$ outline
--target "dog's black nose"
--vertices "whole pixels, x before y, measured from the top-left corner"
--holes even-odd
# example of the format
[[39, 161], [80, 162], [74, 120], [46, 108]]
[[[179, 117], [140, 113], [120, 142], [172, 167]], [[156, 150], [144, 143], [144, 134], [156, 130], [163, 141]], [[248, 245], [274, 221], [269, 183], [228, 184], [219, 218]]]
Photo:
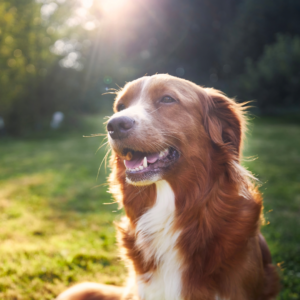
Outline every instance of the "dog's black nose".
[[107, 130], [110, 135], [112, 139], [119, 139], [127, 137], [130, 131], [133, 127], [135, 123], [135, 120], [125, 116], [121, 116], [113, 119], [108, 122], [107, 126]]

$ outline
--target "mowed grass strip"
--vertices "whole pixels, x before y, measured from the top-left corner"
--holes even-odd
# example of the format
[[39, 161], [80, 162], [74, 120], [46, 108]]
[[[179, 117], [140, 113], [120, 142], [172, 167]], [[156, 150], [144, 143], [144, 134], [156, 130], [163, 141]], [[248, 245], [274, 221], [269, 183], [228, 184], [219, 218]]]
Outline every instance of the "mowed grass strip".
[[[51, 138], [19, 139], [0, 139], [0, 237], [1, 241], [0, 254], [1, 259], [0, 270], [0, 299], [16, 299], [29, 300], [52, 299], [65, 288], [77, 282], [92, 281], [120, 285], [125, 282], [126, 274], [125, 268], [118, 256], [113, 221], [120, 218], [122, 212], [118, 211], [116, 204], [104, 204], [113, 202], [106, 186], [97, 186], [105, 182], [110, 171], [102, 167], [96, 180], [99, 165], [105, 154], [105, 146], [95, 154], [103, 138], [82, 138], [82, 135], [101, 132], [103, 120], [101, 117], [90, 117], [87, 121], [91, 128], [80, 132], [64, 133]], [[254, 119], [245, 148], [245, 157], [257, 157], [256, 160], [245, 160], [243, 164], [259, 178], [264, 199], [266, 223], [262, 230], [269, 243], [275, 263], [279, 263], [282, 275], [283, 291], [278, 299], [300, 299], [300, 177], [299, 173], [300, 157], [300, 124], [283, 121], [279, 119], [262, 119]]]

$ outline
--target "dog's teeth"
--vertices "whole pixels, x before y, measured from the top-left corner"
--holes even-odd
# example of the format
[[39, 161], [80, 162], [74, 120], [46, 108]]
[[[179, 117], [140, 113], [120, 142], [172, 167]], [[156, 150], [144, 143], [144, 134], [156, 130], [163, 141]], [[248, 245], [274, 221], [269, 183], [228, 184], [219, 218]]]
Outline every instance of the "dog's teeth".
[[159, 155], [160, 158], [164, 156], [164, 151], [161, 151]]
[[144, 167], [143, 166], [139, 166], [139, 170], [143, 170]]
[[147, 157], [144, 157], [143, 163], [143, 167], [146, 168], [147, 168], [148, 164], [147, 166]]

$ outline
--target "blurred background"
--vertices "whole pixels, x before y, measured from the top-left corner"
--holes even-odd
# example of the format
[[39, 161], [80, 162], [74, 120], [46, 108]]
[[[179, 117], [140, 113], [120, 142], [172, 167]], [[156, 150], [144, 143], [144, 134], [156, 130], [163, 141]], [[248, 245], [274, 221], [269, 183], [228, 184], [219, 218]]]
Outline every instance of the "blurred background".
[[255, 1], [251, 0], [204, 0], [200, 1], [160, 0], [38, 0], [34, 1], [24, 0], [2, 0], [0, 6], [0, 113], [2, 128], [6, 133], [17, 135], [49, 128], [49, 124], [54, 112], [61, 111], [66, 117], [65, 121], [71, 125], [79, 114], [109, 111], [112, 103], [101, 95], [111, 88], [117, 89], [125, 83], [146, 74], [165, 73], [188, 79], [205, 86], [212, 86], [243, 100], [256, 100], [257, 113], [272, 114], [291, 112], [300, 108], [299, 94], [300, 90], [300, 2], [296, 0]]
[[219, 89], [240, 101], [254, 100], [251, 114], [250, 127], [243, 164], [259, 178], [265, 201], [265, 224], [262, 229], [281, 274], [283, 289], [278, 299], [300, 299], [300, 18], [300, 0], [49, 0], [0, 0], [0, 249], [0, 299], [51, 299], [67, 286], [86, 280], [114, 284], [124, 284], [125, 268], [118, 258], [113, 221], [122, 215], [107, 192], [106, 178], [110, 171], [105, 168], [106, 144], [95, 154], [102, 141], [101, 137], [81, 138], [105, 132], [102, 118], [111, 114], [114, 95], [108, 93], [145, 74], [166, 73], [190, 80], [198, 84]]

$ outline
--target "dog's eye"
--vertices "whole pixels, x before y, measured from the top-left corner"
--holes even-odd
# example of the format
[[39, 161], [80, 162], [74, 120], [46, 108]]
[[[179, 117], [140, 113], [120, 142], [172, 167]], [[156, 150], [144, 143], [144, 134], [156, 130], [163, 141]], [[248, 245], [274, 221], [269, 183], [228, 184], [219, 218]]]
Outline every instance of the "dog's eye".
[[120, 104], [117, 106], [117, 110], [118, 112], [124, 110], [126, 108], [124, 104]]
[[173, 99], [173, 98], [169, 96], [165, 96], [159, 101], [162, 103], [172, 103], [177, 101]]

